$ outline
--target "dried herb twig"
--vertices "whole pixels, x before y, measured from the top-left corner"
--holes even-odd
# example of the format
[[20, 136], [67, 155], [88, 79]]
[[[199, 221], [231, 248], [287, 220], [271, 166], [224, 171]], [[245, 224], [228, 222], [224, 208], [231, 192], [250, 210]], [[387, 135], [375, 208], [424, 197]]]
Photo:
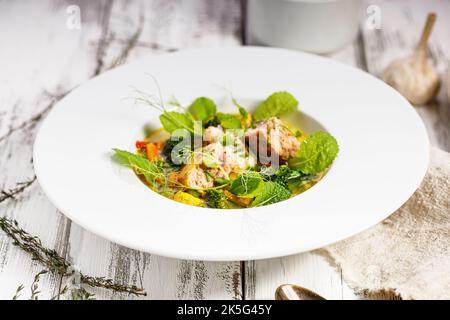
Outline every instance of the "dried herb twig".
[[13, 198], [18, 194], [22, 192], [32, 184], [36, 181], [36, 176], [34, 176], [34, 177], [27, 181], [17, 183], [15, 187], [9, 190], [1, 190], [0, 193], [0, 202], [2, 202], [6, 200], [6, 199]]
[[[54, 249], [49, 249], [43, 246], [39, 238], [31, 235], [19, 227], [17, 221], [4, 217], [0, 217], [0, 227], [9, 237], [13, 239], [13, 244], [31, 255], [33, 260], [38, 261], [50, 271], [56, 272], [64, 276], [68, 276], [72, 275], [74, 271], [70, 271], [71, 264], [57, 253]], [[114, 283], [114, 280], [103, 277], [94, 277], [81, 274], [80, 277], [81, 283], [94, 287], [98, 287], [113, 290], [117, 292], [133, 294], [139, 296], [145, 296], [146, 294], [145, 289], [132, 285], [131, 286]], [[81, 292], [82, 298], [90, 298], [83, 292]], [[37, 283], [41, 274], [40, 272], [36, 277], [35, 282]]]
[[21, 284], [16, 290], [16, 291], [12, 299], [13, 300], [17, 300], [19, 297], [21, 293], [21, 292], [24, 288], [23, 284], [22, 286]]
[[40, 277], [48, 272], [47, 270], [43, 270], [41, 271], [35, 275], [34, 280], [32, 284], [30, 289], [31, 291], [31, 295], [30, 300], [38, 300], [38, 296], [40, 292], [39, 289], [39, 285]]

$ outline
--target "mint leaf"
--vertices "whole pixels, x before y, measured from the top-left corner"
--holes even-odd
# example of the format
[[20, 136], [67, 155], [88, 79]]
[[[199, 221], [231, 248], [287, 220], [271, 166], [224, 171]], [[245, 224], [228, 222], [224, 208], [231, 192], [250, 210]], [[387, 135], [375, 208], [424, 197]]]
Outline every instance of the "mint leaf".
[[237, 196], [251, 198], [257, 194], [264, 183], [260, 175], [256, 172], [250, 172], [246, 172], [239, 175], [236, 179], [232, 181], [229, 191]]
[[259, 121], [267, 119], [271, 117], [279, 117], [283, 115], [297, 110], [298, 102], [294, 96], [287, 92], [275, 92], [259, 105], [257, 109], [253, 112], [253, 116], [256, 121]]
[[184, 129], [192, 133], [193, 133], [193, 122], [192, 118], [185, 114], [178, 112], [173, 111], [169, 112], [165, 112], [160, 115], [159, 119], [165, 130], [171, 134], [178, 129]]
[[162, 168], [156, 163], [151, 161], [146, 158], [123, 150], [118, 149], [114, 149], [116, 158], [122, 164], [128, 166], [134, 170], [137, 174], [141, 174], [145, 177], [146, 181], [152, 184], [154, 183], [156, 178], [164, 178], [164, 174]]
[[305, 174], [318, 174], [329, 168], [339, 152], [339, 147], [335, 138], [331, 135], [325, 132], [316, 132], [303, 141], [301, 145], [297, 156], [288, 162], [290, 168], [298, 170]]
[[196, 99], [195, 99], [188, 109], [189, 112], [191, 113], [195, 120], [206, 121], [212, 119], [216, 113], [216, 106], [213, 100], [210, 99], [206, 97], [200, 97]]
[[219, 121], [222, 127], [226, 129], [238, 129], [242, 128], [242, 124], [240, 120], [236, 115], [230, 114], [221, 113], [217, 113], [217, 118]]
[[291, 195], [290, 191], [281, 185], [275, 182], [267, 181], [269, 182], [265, 182], [261, 190], [260, 190], [252, 203], [252, 207], [261, 206], [271, 204], [285, 200], [289, 199]]

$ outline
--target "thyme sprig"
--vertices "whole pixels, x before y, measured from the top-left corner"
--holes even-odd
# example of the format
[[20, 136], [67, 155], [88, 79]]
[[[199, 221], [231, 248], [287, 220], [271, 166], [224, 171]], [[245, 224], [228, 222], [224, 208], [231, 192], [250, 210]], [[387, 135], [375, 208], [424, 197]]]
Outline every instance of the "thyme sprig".
[[33, 282], [30, 289], [31, 291], [31, 295], [30, 300], [38, 300], [39, 292], [40, 294], [39, 287], [40, 277], [48, 272], [47, 270], [43, 270], [41, 271], [35, 275]]
[[16, 290], [16, 291], [13, 297], [12, 296], [12, 300], [16, 300], [20, 297], [21, 293], [24, 288], [24, 285], [20, 285]]
[[[40, 262], [44, 267], [50, 271], [58, 273], [64, 277], [71, 276], [74, 271], [70, 271], [71, 264], [57, 253], [54, 249], [50, 249], [43, 246], [39, 238], [31, 235], [24, 230], [20, 228], [17, 221], [4, 217], [0, 217], [0, 228], [13, 240], [13, 244], [31, 255], [33, 260]], [[92, 287], [96, 287], [108, 289], [118, 292], [132, 294], [138, 296], [146, 296], [145, 290], [134, 285], [124, 285], [116, 283], [111, 279], [103, 277], [92, 277], [81, 273], [80, 278], [81, 283]], [[39, 273], [34, 283], [38, 283], [41, 273]], [[81, 292], [82, 298], [90, 298], [83, 292]]]
[[32, 184], [36, 181], [36, 176], [35, 176], [29, 180], [22, 182], [17, 183], [15, 187], [11, 189], [7, 190], [1, 190], [0, 193], [0, 202], [2, 202], [6, 200], [7, 199], [13, 198], [18, 194], [22, 192]]

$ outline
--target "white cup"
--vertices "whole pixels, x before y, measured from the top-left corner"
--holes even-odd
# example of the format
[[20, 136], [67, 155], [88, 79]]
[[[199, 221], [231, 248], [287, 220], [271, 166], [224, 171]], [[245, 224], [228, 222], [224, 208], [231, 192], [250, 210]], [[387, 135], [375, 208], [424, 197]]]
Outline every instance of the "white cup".
[[322, 54], [332, 52], [350, 43], [357, 36], [359, 21], [360, 0], [248, 0], [247, 11], [247, 44], [266, 45], [301, 50]]

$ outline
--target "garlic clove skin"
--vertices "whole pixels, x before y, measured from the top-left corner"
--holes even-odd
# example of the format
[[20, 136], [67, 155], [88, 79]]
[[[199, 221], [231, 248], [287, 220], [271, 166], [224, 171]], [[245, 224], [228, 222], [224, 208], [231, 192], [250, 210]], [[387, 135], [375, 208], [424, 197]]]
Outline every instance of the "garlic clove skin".
[[440, 81], [439, 76], [432, 65], [427, 60], [425, 52], [419, 51], [409, 58], [400, 59], [393, 61], [385, 70], [382, 78], [387, 83], [398, 91], [408, 100], [413, 104], [420, 105], [425, 104], [433, 99], [436, 95], [440, 86]]

